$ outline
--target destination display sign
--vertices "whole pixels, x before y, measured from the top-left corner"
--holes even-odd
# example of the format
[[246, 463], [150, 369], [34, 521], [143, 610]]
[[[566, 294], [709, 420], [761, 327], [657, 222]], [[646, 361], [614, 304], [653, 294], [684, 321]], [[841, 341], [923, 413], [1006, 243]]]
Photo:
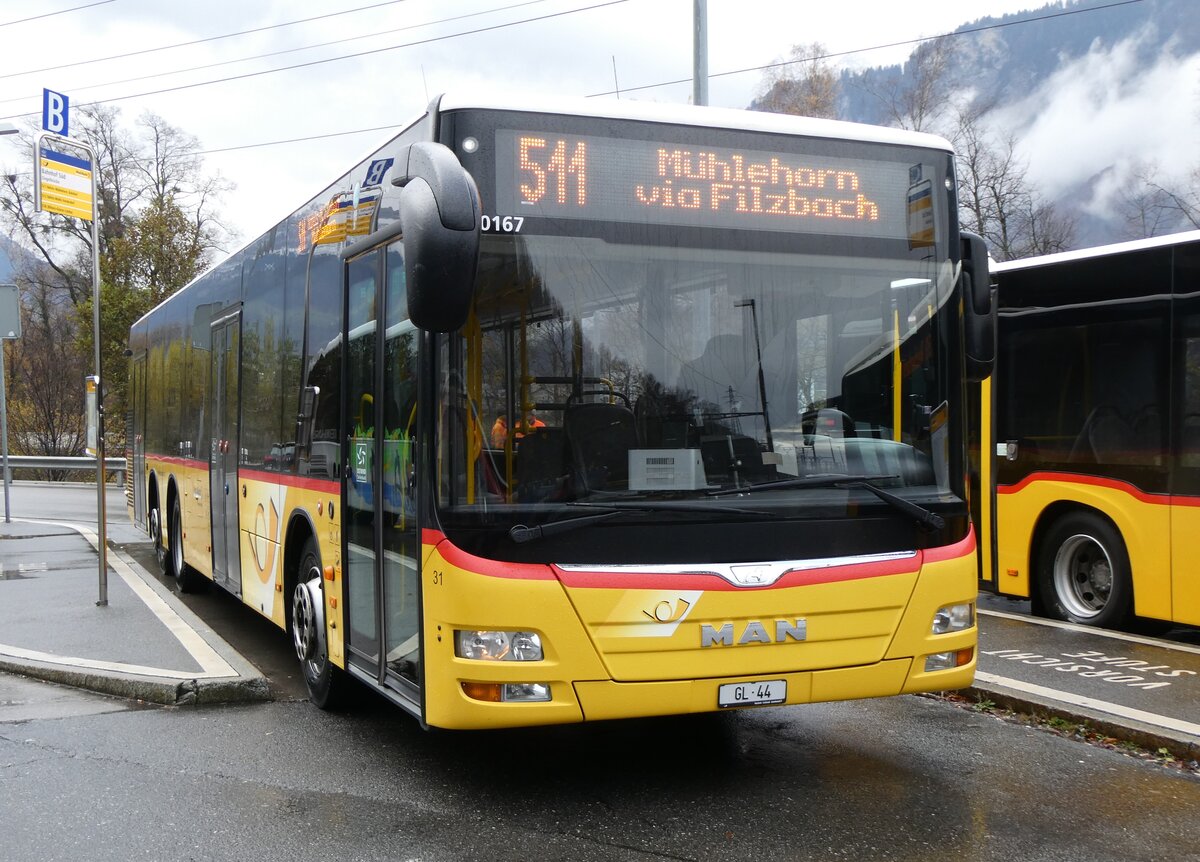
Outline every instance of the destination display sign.
[[911, 197], [909, 165], [898, 162], [601, 137], [499, 129], [496, 142], [496, 208], [505, 215], [650, 223], [748, 230], [764, 230], [908, 239]]

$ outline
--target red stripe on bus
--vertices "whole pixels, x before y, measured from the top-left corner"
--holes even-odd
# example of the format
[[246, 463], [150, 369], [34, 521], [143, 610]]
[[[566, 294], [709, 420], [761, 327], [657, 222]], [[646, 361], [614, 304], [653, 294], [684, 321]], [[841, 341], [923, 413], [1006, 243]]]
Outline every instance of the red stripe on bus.
[[519, 580], [555, 580], [554, 574], [548, 565], [507, 562], [478, 557], [457, 547], [444, 537], [437, 545], [437, 551], [447, 563], [473, 573], [489, 577]]
[[967, 536], [958, 542], [948, 545], [931, 548], [923, 550], [922, 555], [923, 563], [934, 563], [964, 558], [976, 551], [976, 537], [973, 525], [969, 529]]
[[334, 495], [340, 495], [341, 488], [339, 480], [324, 479], [246, 468], [238, 468], [238, 477], [308, 490], [321, 491]]
[[208, 469], [208, 462], [197, 459], [174, 456], [151, 454], [147, 453], [144, 458], [148, 461], [156, 461], [184, 467]]
[[1155, 505], [1170, 505], [1200, 507], [1200, 497], [1147, 492], [1128, 482], [1109, 478], [1082, 474], [1049, 472], [1036, 472], [1027, 476], [1014, 485], [997, 485], [997, 494], [1014, 494], [1026, 489], [1030, 485], [1036, 482], [1055, 482], [1103, 488], [1124, 493], [1144, 503]]

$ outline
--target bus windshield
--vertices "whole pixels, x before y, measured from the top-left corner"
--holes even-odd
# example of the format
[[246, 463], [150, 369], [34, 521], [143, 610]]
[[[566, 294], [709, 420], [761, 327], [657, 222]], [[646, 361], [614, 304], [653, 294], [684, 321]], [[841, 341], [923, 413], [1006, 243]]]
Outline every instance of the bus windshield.
[[[508, 527], [583, 515], [572, 506], [630, 501], [711, 501], [711, 511], [693, 502], [671, 517], [727, 519], [738, 488], [763, 485], [744, 505], [792, 518], [842, 516], [850, 506], [872, 507], [875, 500], [832, 483], [838, 476], [866, 476], [917, 503], [951, 500], [942, 312], [957, 275], [947, 256], [904, 251], [895, 256], [856, 257], [843, 237], [805, 243], [805, 252], [755, 251], [609, 242], [593, 236], [485, 235], [475, 305], [467, 327], [441, 345], [438, 480], [439, 517], [443, 525]], [[795, 477], [830, 477], [831, 483], [781, 483]]]

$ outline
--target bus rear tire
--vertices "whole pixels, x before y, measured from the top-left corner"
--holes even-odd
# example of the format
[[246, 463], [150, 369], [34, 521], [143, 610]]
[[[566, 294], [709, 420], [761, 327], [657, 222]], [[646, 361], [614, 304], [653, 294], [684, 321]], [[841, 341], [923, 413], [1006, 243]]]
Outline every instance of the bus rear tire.
[[173, 503], [169, 526], [170, 532], [170, 572], [174, 574], [177, 586], [181, 593], [192, 593], [200, 591], [206, 584], [205, 578], [195, 569], [184, 560], [181, 512], [177, 497]]
[[314, 538], [309, 537], [303, 546], [292, 600], [291, 623], [293, 642], [311, 702], [320, 709], [333, 710], [345, 705], [349, 679], [344, 672], [329, 660], [324, 613], [324, 584], [318, 546]]
[[170, 560], [164, 541], [164, 534], [162, 522], [161, 508], [156, 504], [149, 510], [148, 521], [149, 533], [154, 545], [156, 560], [160, 569], [164, 575], [171, 575]]
[[1041, 543], [1037, 566], [1037, 579], [1042, 606], [1049, 617], [1074, 623], [1096, 627], [1119, 628], [1128, 621], [1132, 608], [1133, 592], [1131, 570], [1127, 552], [1119, 531], [1106, 519], [1088, 512], [1073, 512], [1057, 520], [1051, 527]]

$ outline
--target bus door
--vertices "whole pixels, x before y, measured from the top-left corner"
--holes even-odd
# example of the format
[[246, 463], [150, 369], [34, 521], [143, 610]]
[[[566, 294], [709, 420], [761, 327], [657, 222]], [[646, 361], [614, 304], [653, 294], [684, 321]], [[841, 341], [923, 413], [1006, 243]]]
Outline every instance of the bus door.
[[239, 422], [240, 312], [223, 315], [211, 325], [212, 347], [210, 365], [210, 460], [209, 464], [213, 577], [215, 581], [236, 595], [241, 595], [239, 528], [238, 514], [239, 500], [237, 468], [240, 449]]
[[146, 518], [146, 499], [147, 483], [145, 459], [146, 399], [145, 395], [146, 377], [146, 352], [142, 351], [132, 359], [131, 370], [131, 390], [130, 395], [132, 426], [131, 432], [128, 438], [132, 441], [132, 475], [131, 479], [134, 522], [140, 526], [145, 526]]
[[420, 663], [419, 531], [417, 525], [413, 462], [416, 419], [418, 332], [408, 320], [403, 255], [399, 242], [353, 258], [346, 264], [345, 365], [343, 414], [346, 425], [346, 494], [344, 523], [348, 630], [350, 663], [417, 706], [419, 701]]

